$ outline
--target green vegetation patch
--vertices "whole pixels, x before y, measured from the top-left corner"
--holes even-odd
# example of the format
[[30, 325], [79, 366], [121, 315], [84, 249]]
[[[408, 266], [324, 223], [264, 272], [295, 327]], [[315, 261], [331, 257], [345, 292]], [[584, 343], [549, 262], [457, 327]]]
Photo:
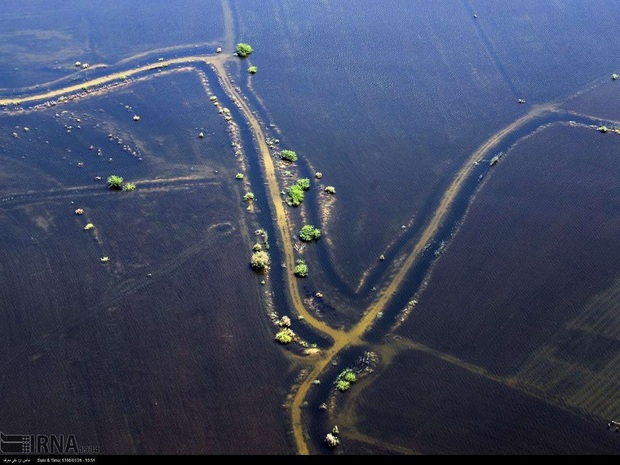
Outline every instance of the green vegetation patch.
[[253, 51], [253, 49], [250, 44], [246, 43], [238, 43], [236, 47], [236, 52], [239, 57], [244, 58], [245, 58], [250, 55]]
[[303, 202], [304, 198], [304, 192], [303, 188], [296, 184], [294, 184], [288, 188], [287, 195], [287, 204], [290, 206], [297, 207]]
[[268, 269], [271, 263], [269, 254], [265, 251], [259, 250], [253, 253], [251, 257], [251, 267], [256, 270], [260, 271], [264, 271]]
[[301, 178], [293, 185], [288, 188], [287, 197], [286, 201], [289, 206], [297, 207], [302, 203], [304, 199], [305, 191], [309, 189], [310, 185], [310, 180], [307, 178]]
[[280, 157], [284, 160], [289, 162], [293, 162], [297, 161], [298, 158], [296, 152], [291, 150], [282, 150], [280, 153]]
[[283, 344], [287, 344], [292, 343], [295, 337], [295, 333], [289, 328], [287, 326], [276, 333], [275, 337], [276, 341], [277, 341]]
[[304, 260], [300, 259], [298, 259], [297, 261], [296, 259], [296, 264], [294, 270], [294, 274], [299, 277], [304, 277], [308, 276], [308, 267]]
[[342, 392], [348, 390], [353, 382], [357, 381], [357, 376], [352, 369], [346, 369], [341, 372], [337, 378], [335, 383], [338, 390]]
[[107, 184], [110, 189], [117, 190], [128, 191], [132, 191], [136, 189], [136, 185], [133, 183], [125, 183], [123, 177], [116, 175], [112, 175], [107, 178]]
[[116, 175], [112, 175], [107, 178], [107, 184], [110, 189], [114, 189], [118, 190], [122, 189], [124, 179], [121, 177]]
[[321, 235], [321, 229], [316, 228], [312, 225], [304, 225], [299, 232], [299, 236], [302, 241], [308, 242], [319, 239]]
[[310, 182], [309, 178], [299, 178], [301, 179], [297, 180], [296, 184], [300, 187], [305, 191], [309, 189], [310, 187]]

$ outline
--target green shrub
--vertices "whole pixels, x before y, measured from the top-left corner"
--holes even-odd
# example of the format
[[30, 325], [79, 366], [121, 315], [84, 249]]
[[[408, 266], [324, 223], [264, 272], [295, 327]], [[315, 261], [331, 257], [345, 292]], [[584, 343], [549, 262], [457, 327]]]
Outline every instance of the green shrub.
[[251, 261], [251, 265], [253, 269], [261, 271], [269, 268], [270, 264], [270, 258], [269, 254], [265, 251], [260, 250], [256, 251], [252, 254]]
[[304, 198], [304, 192], [303, 188], [296, 184], [294, 184], [288, 188], [287, 199], [287, 204], [294, 207], [299, 206], [303, 202]]
[[356, 374], [353, 370], [349, 369], [345, 369], [345, 370], [341, 372], [338, 376], [336, 380], [336, 388], [340, 391], [345, 391], [349, 389], [351, 384], [357, 380]]
[[310, 187], [310, 182], [309, 178], [301, 178], [295, 183], [304, 190], [308, 190]]
[[276, 341], [277, 341], [283, 344], [287, 344], [292, 342], [294, 340], [295, 334], [290, 328], [286, 327], [276, 333], [275, 337]]
[[349, 382], [345, 380], [339, 380], [338, 382], [337, 380], [336, 386], [339, 391], [345, 391], [349, 389], [350, 387], [350, 382]]
[[118, 190], [122, 189], [123, 183], [123, 178], [119, 176], [115, 175], [112, 175], [107, 178], [107, 183], [109, 188], [112, 189], [118, 189]]
[[238, 43], [236, 47], [236, 52], [239, 57], [244, 58], [250, 55], [253, 51], [253, 49], [250, 44], [246, 43]]
[[300, 277], [304, 277], [308, 276], [308, 267], [304, 260], [298, 259], [297, 261], [296, 259], [296, 264], [294, 269], [294, 273], [295, 275]]
[[298, 158], [296, 152], [291, 150], [282, 150], [280, 153], [280, 157], [284, 160], [289, 162], [293, 162], [297, 161]]
[[309, 242], [316, 239], [319, 239], [321, 235], [321, 230], [311, 225], [304, 225], [299, 232], [299, 236], [302, 241]]

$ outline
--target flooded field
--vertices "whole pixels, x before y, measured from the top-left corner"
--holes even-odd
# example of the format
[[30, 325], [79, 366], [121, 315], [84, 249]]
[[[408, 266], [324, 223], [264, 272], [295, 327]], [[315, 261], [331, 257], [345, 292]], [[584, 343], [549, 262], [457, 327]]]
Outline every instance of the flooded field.
[[[75, 6], [58, 0], [19, 6], [0, 16], [0, 57], [12, 65], [0, 71], [0, 254], [1, 376], [0, 431], [13, 434], [76, 434], [80, 445], [98, 447], [102, 454], [337, 454], [614, 454], [619, 440], [607, 423], [617, 417], [618, 318], [619, 144], [616, 7], [587, 0], [548, 4], [531, 1], [386, 2], [283, 0], [206, 0], [153, 5], [149, 2]], [[265, 252], [270, 261], [262, 273], [250, 267], [254, 252]], [[304, 242], [299, 233], [306, 224], [320, 229], [320, 237]], [[300, 205], [291, 206], [291, 188], [307, 182]], [[245, 59], [234, 52], [237, 43], [250, 43], [254, 51]], [[122, 178], [121, 189], [109, 188], [110, 175]], [[296, 160], [284, 161], [282, 150], [295, 151]]]
[[[288, 450], [284, 414], [279, 406], [286, 394], [287, 364], [272, 340], [271, 322], [266, 318], [261, 286], [247, 267], [252, 241], [247, 229], [242, 183], [234, 178], [241, 162], [234, 152], [224, 119], [208, 101], [197, 73], [181, 73], [171, 77], [157, 77], [99, 97], [86, 98], [77, 103], [32, 114], [2, 117], [1, 255], [2, 348], [3, 431], [75, 433], [80, 444], [98, 446], [104, 454], [177, 453], [231, 454], [236, 453], [275, 453]], [[114, 173], [137, 185], [134, 192], [108, 190], [105, 179]], [[245, 293], [227, 293], [232, 283], [245, 289]]]
[[[355, 417], [368, 418], [368, 423], [359, 422], [365, 435], [371, 435], [370, 430], [402, 431], [407, 420], [392, 419], [390, 428], [375, 426], [371, 418], [378, 418], [377, 409], [393, 410], [383, 399], [397, 399], [401, 412], [411, 408], [411, 416], [419, 420], [406, 429], [412, 442], [383, 439], [421, 451], [428, 447], [437, 454], [450, 442], [449, 454], [463, 449], [476, 453], [531, 453], [532, 443], [554, 453], [613, 453], [617, 448], [616, 437], [607, 430], [605, 419], [614, 418], [618, 407], [617, 396], [618, 313], [618, 273], [614, 264], [620, 258], [615, 243], [618, 232], [618, 140], [594, 130], [560, 124], [548, 127], [517, 144], [499, 163], [476, 198], [462, 226], [436, 265], [409, 318], [394, 333], [408, 340], [395, 343], [411, 350], [399, 355], [377, 382], [381, 387], [372, 386], [354, 402], [348, 401]], [[466, 406], [454, 401], [451, 393], [440, 404], [424, 390], [436, 381], [422, 379], [435, 371], [467, 399]], [[538, 420], [548, 431], [541, 435], [539, 427], [524, 431], [498, 434], [507, 423], [523, 425], [524, 417], [535, 419], [542, 412], [539, 402], [523, 403], [523, 393], [546, 402], [545, 412]], [[489, 384], [486, 388], [463, 392], [474, 380], [463, 381], [462, 376]], [[459, 419], [459, 415], [471, 408], [481, 420], [472, 425], [470, 416]], [[430, 438], [447, 434], [442, 446]], [[444, 388], [433, 386], [433, 393], [442, 392]], [[500, 402], [488, 400], [509, 396]]]

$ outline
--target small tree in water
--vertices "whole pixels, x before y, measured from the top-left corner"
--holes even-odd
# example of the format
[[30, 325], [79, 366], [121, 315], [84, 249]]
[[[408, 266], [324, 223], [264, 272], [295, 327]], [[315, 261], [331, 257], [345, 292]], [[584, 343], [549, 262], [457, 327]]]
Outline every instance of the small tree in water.
[[315, 239], [319, 239], [321, 235], [320, 229], [316, 228], [312, 225], [304, 225], [300, 231], [299, 236], [301, 240], [307, 242], [311, 241]]
[[112, 175], [107, 178], [107, 183], [109, 188], [112, 189], [122, 189], [123, 183], [123, 178], [119, 176], [115, 175]]
[[270, 265], [270, 258], [269, 254], [265, 251], [260, 250], [254, 252], [251, 258], [251, 264], [252, 268], [258, 271], [264, 271], [268, 269]]
[[299, 277], [304, 277], [308, 276], [308, 267], [304, 260], [300, 259], [298, 259], [294, 268], [294, 274]]
[[292, 163], [293, 162], [297, 161], [298, 158], [296, 152], [292, 150], [282, 150], [280, 153], [280, 157], [284, 160]]
[[242, 58], [244, 58], [250, 55], [253, 51], [252, 47], [247, 43], [238, 43], [236, 47], [236, 51], [238, 56]]

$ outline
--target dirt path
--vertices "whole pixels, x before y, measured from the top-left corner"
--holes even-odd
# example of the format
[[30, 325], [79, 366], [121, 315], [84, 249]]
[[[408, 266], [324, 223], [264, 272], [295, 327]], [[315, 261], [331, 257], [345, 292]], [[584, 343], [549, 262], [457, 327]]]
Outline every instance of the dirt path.
[[456, 174], [454, 179], [445, 192], [431, 219], [411, 252], [407, 257], [397, 274], [364, 316], [351, 331], [359, 338], [364, 333], [379, 312], [383, 311], [390, 298], [395, 294], [406, 276], [413, 266], [426, 245], [432, 238], [444, 221], [454, 200], [460, 191], [476, 161], [483, 158], [509, 134], [537, 116], [547, 112], [555, 111], [556, 107], [551, 104], [533, 107], [527, 114], [516, 120], [493, 135], [476, 150], [472, 153], [463, 166]]
[[334, 345], [319, 356], [313, 359], [315, 363], [310, 373], [299, 386], [290, 407], [291, 411], [293, 433], [299, 454], [308, 455], [309, 450], [304, 437], [304, 430], [301, 415], [302, 411], [301, 406], [313, 381], [331, 362], [334, 356], [343, 348], [351, 344], [357, 344], [361, 342], [356, 333], [352, 334], [334, 329], [314, 317], [305, 307], [293, 271], [295, 264], [295, 259], [292, 236], [285, 204], [280, 194], [280, 189], [276, 175], [275, 166], [260, 124], [248, 105], [238, 92], [228, 77], [224, 64], [226, 60], [219, 56], [208, 61], [215, 69], [223, 87], [229, 96], [233, 98], [249, 124], [256, 140], [262, 161], [264, 178], [267, 183], [269, 197], [276, 219], [276, 225], [279, 231], [287, 272], [286, 278], [290, 300], [295, 310], [304, 317], [306, 323], [328, 335], [334, 340]]
[[457, 174], [445, 193], [433, 216], [424, 230], [420, 238], [396, 275], [377, 300], [370, 307], [361, 320], [347, 333], [340, 332], [339, 337], [334, 337], [335, 343], [314, 366], [306, 378], [298, 388], [291, 407], [292, 413], [294, 434], [300, 455], [310, 453], [303, 437], [303, 426], [301, 418], [301, 406], [313, 382], [331, 362], [334, 356], [347, 346], [359, 344], [362, 336], [375, 320], [378, 313], [382, 312], [392, 296], [395, 294], [427, 243], [435, 234], [449, 212], [449, 208], [456, 197], [476, 161], [482, 158], [501, 142], [503, 138], [529, 121], [543, 113], [556, 110], [554, 105], [544, 105], [535, 107], [529, 112], [493, 135], [475, 151], [471, 155]]

